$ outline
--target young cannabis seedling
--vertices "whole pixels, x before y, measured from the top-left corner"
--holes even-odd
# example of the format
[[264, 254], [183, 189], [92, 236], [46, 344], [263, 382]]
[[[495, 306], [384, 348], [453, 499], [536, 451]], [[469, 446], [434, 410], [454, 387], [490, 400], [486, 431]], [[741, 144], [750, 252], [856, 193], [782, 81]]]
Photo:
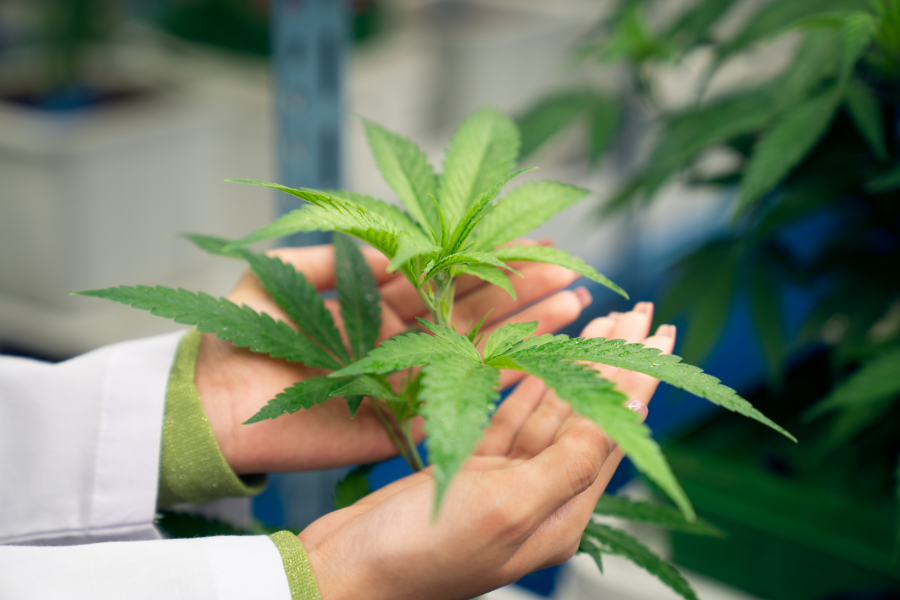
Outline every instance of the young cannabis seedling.
[[[409, 432], [413, 417], [424, 416], [429, 462], [435, 467], [436, 511], [451, 480], [476, 445], [497, 401], [501, 370], [511, 368], [540, 378], [579, 413], [596, 422], [629, 456], [636, 467], [669, 496], [684, 515], [675, 519], [686, 528], [695, 518], [693, 508], [648, 429], [625, 404], [627, 399], [612, 383], [578, 361], [589, 361], [644, 373], [766, 424], [787, 436], [791, 436], [714, 377], [657, 350], [619, 340], [570, 338], [562, 335], [534, 335], [538, 323], [509, 323], [487, 338], [480, 352], [479, 324], [462, 334], [451, 326], [456, 278], [470, 274], [515, 295], [508, 278], [518, 274], [508, 263], [530, 260], [567, 267], [627, 297], [623, 290], [581, 260], [553, 247], [506, 245], [588, 195], [586, 190], [552, 181], [525, 183], [498, 200], [501, 188], [525, 170], [515, 171], [520, 141], [515, 123], [490, 107], [474, 113], [459, 127], [447, 151], [442, 176], [436, 176], [422, 151], [414, 143], [367, 121], [363, 123], [379, 168], [408, 212], [371, 197], [351, 193], [295, 189], [257, 180], [232, 181], [275, 188], [309, 203], [235, 242], [203, 236], [187, 236], [204, 250], [246, 260], [265, 287], [298, 328], [209, 295], [159, 287], [119, 287], [81, 293], [123, 303], [191, 325], [250, 350], [333, 371], [328, 375], [297, 382], [268, 403], [247, 424], [307, 409], [334, 397], [345, 397], [352, 416], [367, 397], [399, 450], [415, 471], [424, 466]], [[375, 347], [380, 321], [379, 297], [372, 275], [354, 243], [347, 236], [335, 236], [337, 291], [350, 348], [345, 347], [328, 311], [310, 283], [290, 265], [246, 248], [250, 243], [308, 231], [338, 231], [370, 244], [390, 259], [390, 269], [399, 271], [420, 294], [434, 321], [419, 320], [424, 331], [401, 334]], [[688, 598], [694, 595], [676, 571], [619, 530], [593, 523], [586, 530], [581, 550], [598, 557], [600, 552], [624, 554], [650, 570]], [[398, 385], [387, 378], [400, 373]]]

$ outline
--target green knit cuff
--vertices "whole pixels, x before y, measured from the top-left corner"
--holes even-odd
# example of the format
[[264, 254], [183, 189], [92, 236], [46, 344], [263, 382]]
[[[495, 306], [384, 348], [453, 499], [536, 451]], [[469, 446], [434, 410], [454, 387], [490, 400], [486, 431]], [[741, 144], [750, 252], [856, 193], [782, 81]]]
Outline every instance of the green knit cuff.
[[312, 572], [306, 552], [297, 536], [287, 531], [281, 531], [269, 536], [280, 552], [290, 588], [292, 600], [322, 600]]
[[265, 488], [266, 480], [265, 475], [237, 476], [230, 467], [221, 452], [200, 401], [194, 378], [197, 358], [202, 334], [194, 328], [187, 333], [180, 343], [168, 382], [162, 442], [158, 508], [163, 509], [179, 502], [202, 504], [224, 497], [241, 497], [259, 494]]

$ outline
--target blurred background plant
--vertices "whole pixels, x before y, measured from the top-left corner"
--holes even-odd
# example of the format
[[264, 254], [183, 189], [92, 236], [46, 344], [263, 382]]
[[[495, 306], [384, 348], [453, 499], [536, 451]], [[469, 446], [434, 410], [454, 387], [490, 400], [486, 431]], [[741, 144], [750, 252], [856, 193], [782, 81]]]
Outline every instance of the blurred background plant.
[[[818, 548], [830, 565], [852, 545], [857, 545], [854, 562], [872, 569], [852, 577], [839, 568], [830, 573], [795, 560], [790, 574], [741, 556], [750, 568], [738, 573], [735, 545], [749, 540], [746, 530], [729, 541], [682, 545], [681, 564], [714, 573], [755, 592], [774, 598], [811, 598], [859, 588], [900, 588], [897, 517], [886, 508], [900, 499], [900, 141], [900, 4], [895, 0], [789, 0], [762, 4], [737, 22], [727, 22], [740, 1], [702, 0], [661, 22], [653, 2], [627, 0], [575, 46], [574, 60], [619, 64], [627, 81], [615, 95], [601, 89], [561, 90], [542, 98], [520, 116], [527, 148], [534, 151], [567, 128], [582, 128], [587, 158], [595, 164], [627, 134], [628, 112], [636, 107], [651, 117], [651, 142], [615, 192], [603, 204], [604, 215], [649, 208], [673, 182], [691, 189], [717, 187], [730, 209], [730, 226], [676, 264], [656, 320], [685, 322], [677, 352], [694, 363], [721, 349], [735, 312], [748, 312], [767, 367], [767, 385], [752, 399], [787, 421], [802, 443], [794, 448], [755, 435], [723, 416], [674, 442], [684, 455], [674, 465], [694, 472], [701, 494], [726, 491], [733, 505], [756, 484], [756, 520], [788, 522], [780, 535]], [[725, 67], [764, 47], [790, 48], [788, 65], [767, 79], [733, 84], [724, 93], [715, 86]], [[674, 106], [665, 96], [665, 73], [688, 66], [692, 84], [686, 98]], [[831, 511], [810, 512], [807, 503], [834, 504]], [[779, 552], [756, 535], [756, 549]], [[867, 512], [878, 516], [865, 523], [850, 515]], [[712, 520], [731, 532], [740, 525]], [[720, 482], [710, 475], [716, 463]], [[745, 482], [732, 480], [739, 469]]]

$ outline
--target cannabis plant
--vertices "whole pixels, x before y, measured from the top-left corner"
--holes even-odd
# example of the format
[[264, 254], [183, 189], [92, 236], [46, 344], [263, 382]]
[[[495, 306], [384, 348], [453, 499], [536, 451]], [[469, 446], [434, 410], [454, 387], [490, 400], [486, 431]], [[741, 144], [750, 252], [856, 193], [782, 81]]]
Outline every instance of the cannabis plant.
[[[682, 260], [659, 314], [661, 320], [684, 314], [692, 323], [681, 346], [682, 355], [698, 361], [713, 347], [737, 298], [748, 298], [754, 325], [768, 365], [770, 386], [778, 397], [786, 365], [808, 357], [811, 349], [826, 347], [831, 363], [831, 389], [817, 398], [784, 398], [798, 420], [819, 419], [808, 430], [817, 439], [790, 466], [804, 477], [820, 470], [826, 457], [832, 486], [858, 490], [878, 499], [900, 498], [900, 369], [900, 173], [900, 0], [786, 0], [763, 4], [727, 37], [719, 26], [738, 3], [733, 0], [701, 0], [669, 22], [650, 26], [648, 1], [624, 1], [612, 18], [601, 23], [577, 50], [581, 57], [627, 64], [632, 84], [618, 100], [603, 92], [556, 92], [537, 104], [521, 119], [535, 147], [591, 110], [586, 98], [597, 97], [620, 110], [626, 102], [638, 102], [656, 111], [660, 133], [647, 160], [608, 202], [607, 209], [650, 204], [661, 187], [674, 179], [696, 186], [719, 186], [733, 202], [732, 228]], [[798, 37], [797, 49], [785, 71], [764, 82], [723, 96], [711, 97], [701, 84], [695, 105], [672, 112], [658, 107], [652, 74], [699, 50], [713, 54], [702, 80], [708, 82], [726, 62], [784, 34]], [[708, 150], [725, 148], [736, 159], [733, 168], [712, 178], [696, 167]], [[786, 297], [800, 295], [808, 302], [801, 327], [792, 328]], [[609, 144], [609, 137], [589, 137], [594, 145]], [[839, 456], [843, 468], [833, 468]]]
[[[474, 449], [498, 399], [501, 369], [511, 369], [539, 377], [575, 410], [595, 422], [628, 454], [635, 466], [670, 497], [684, 516], [678, 520], [664, 510], [633, 510], [634, 516], [704, 532], [709, 529], [696, 525], [693, 508], [648, 429], [626, 405], [626, 397], [582, 360], [648, 374], [791, 436], [714, 377], [655, 349], [618, 340], [570, 338], [563, 335], [535, 335], [536, 322], [507, 324], [485, 339], [477, 322], [461, 332], [452, 326], [453, 296], [458, 276], [470, 275], [515, 293], [508, 279], [519, 275], [510, 263], [541, 262], [567, 267], [627, 297], [624, 291], [585, 262], [553, 247], [509, 244], [589, 193], [584, 189], [552, 181], [528, 182], [499, 198], [501, 190], [524, 170], [515, 171], [521, 138], [514, 122], [490, 107], [473, 114], [457, 130], [446, 153], [443, 174], [436, 176], [422, 151], [414, 143], [371, 122], [363, 123], [378, 167], [407, 210], [361, 194], [295, 189], [256, 180], [232, 180], [276, 189], [306, 201], [307, 205], [236, 241], [194, 235], [188, 237], [208, 252], [245, 259], [264, 287], [293, 321], [292, 325], [206, 294], [160, 287], [117, 287], [81, 293], [119, 302], [188, 324], [253, 351], [327, 370], [331, 373], [300, 381], [278, 395], [246, 422], [246, 426], [318, 405], [338, 396], [345, 399], [352, 417], [367, 397], [401, 454], [415, 471], [425, 466], [410, 435], [412, 419], [418, 415], [425, 419], [427, 456], [434, 469], [436, 514], [455, 473]], [[341, 232], [335, 239], [337, 292], [348, 342], [346, 346], [330, 315], [311, 284], [289, 264], [246, 248], [253, 243], [309, 230]], [[349, 235], [381, 251], [419, 293], [433, 320], [420, 319], [421, 330], [398, 335], [376, 347], [380, 321], [379, 297], [372, 274]], [[694, 593], [675, 571], [623, 533], [593, 522], [585, 532], [582, 549], [599, 557], [600, 552], [629, 555], [691, 599]], [[627, 509], [602, 503], [608, 513]]]

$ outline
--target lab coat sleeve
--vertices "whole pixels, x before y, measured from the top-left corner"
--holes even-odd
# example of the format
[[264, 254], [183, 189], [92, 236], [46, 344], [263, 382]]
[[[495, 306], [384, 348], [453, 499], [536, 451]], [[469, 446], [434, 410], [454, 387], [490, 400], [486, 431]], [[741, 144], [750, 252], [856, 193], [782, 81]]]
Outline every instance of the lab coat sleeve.
[[183, 540], [161, 540], [153, 524], [156, 508], [163, 412], [170, 370], [181, 333], [111, 345], [56, 365], [20, 358], [0, 357], [0, 598], [11, 600], [61, 597], [98, 600], [118, 598], [215, 599], [248, 598], [287, 600], [292, 597], [279, 550], [270, 538], [259, 536], [224, 537]]

